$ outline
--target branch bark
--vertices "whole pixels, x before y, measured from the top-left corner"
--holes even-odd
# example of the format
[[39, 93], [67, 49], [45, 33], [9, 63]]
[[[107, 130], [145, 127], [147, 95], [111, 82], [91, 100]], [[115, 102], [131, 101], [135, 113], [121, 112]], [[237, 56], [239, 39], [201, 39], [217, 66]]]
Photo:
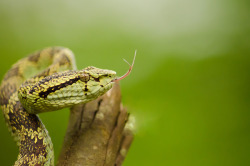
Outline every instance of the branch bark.
[[67, 131], [65, 137], [64, 142], [58, 162], [57, 166], [113, 166], [120, 166], [125, 158], [127, 152], [132, 142], [133, 138], [133, 134], [129, 127], [125, 127], [128, 120], [129, 115], [126, 109], [122, 107], [121, 100], [121, 94], [119, 85], [115, 84], [113, 88], [104, 95], [95, 100], [85, 104], [75, 106], [71, 110], [69, 122]]

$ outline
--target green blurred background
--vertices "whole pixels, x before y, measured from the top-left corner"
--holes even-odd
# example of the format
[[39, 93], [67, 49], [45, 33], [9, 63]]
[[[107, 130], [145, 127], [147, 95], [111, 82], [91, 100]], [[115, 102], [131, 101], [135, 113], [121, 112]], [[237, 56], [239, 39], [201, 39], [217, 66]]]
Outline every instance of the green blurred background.
[[[131, 63], [135, 49], [139, 50], [132, 74], [121, 82], [123, 102], [136, 119], [135, 138], [124, 164], [126, 166], [150, 165], [173, 166], [243, 166], [250, 165], [250, 74], [250, 0], [156, 0], [152, 1], [144, 0], [135, 0], [119, 1], [115, 0], [97, 1], [64, 0], [58, 1], [28, 1], [0, 0], [0, 75], [1, 79], [13, 63], [33, 51], [50, 46], [64, 46], [70, 48], [75, 54], [78, 68], [81, 69], [89, 65], [115, 70], [120, 75], [127, 71], [128, 65], [122, 61], [123, 57]], [[52, 138], [54, 144], [56, 158], [58, 157], [68, 121], [69, 111], [65, 110], [40, 115]], [[16, 159], [18, 150], [5, 125], [3, 116], [0, 116], [0, 165], [12, 165]]]

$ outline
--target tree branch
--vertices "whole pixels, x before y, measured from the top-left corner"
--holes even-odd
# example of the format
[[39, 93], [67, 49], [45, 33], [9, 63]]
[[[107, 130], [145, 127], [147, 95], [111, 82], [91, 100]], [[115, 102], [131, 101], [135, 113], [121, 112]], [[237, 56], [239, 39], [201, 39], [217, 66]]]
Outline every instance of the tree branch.
[[76, 106], [71, 109], [70, 117], [68, 127], [59, 159], [57, 165], [60, 166], [82, 165], [87, 166], [117, 166], [121, 165], [131, 144], [133, 139], [133, 135], [131, 129], [125, 126], [128, 120], [128, 114], [125, 108], [122, 107], [121, 100], [121, 96], [119, 84], [115, 84], [113, 88], [104, 95], [95, 100], [88, 103]]

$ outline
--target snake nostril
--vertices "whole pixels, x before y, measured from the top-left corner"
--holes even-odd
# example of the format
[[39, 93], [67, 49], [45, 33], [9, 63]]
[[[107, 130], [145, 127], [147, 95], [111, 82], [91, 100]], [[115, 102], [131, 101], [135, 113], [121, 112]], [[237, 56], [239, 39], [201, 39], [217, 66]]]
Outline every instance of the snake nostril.
[[99, 78], [95, 78], [93, 79], [97, 82], [100, 82]]

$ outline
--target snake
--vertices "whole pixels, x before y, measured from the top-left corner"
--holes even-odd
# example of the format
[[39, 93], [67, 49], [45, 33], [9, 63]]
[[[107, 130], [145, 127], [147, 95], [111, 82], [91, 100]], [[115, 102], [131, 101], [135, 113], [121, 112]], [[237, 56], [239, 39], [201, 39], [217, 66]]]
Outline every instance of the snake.
[[19, 149], [19, 153], [17, 159], [14, 164], [16, 166], [24, 166], [28, 165], [35, 166], [54, 166], [54, 155], [53, 144], [46, 128], [37, 114], [51, 111], [60, 110], [60, 109], [91, 101], [102, 95], [113, 87], [114, 83], [126, 77], [130, 72], [134, 63], [131, 65], [129, 71], [121, 77], [117, 77], [115, 71], [97, 68], [92, 66], [87, 67], [81, 70], [77, 70], [76, 64], [73, 52], [70, 49], [62, 47], [49, 47], [35, 52], [20, 60], [12, 66], [5, 75], [0, 86], [0, 104], [6, 123], [11, 134], [16, 142]]

